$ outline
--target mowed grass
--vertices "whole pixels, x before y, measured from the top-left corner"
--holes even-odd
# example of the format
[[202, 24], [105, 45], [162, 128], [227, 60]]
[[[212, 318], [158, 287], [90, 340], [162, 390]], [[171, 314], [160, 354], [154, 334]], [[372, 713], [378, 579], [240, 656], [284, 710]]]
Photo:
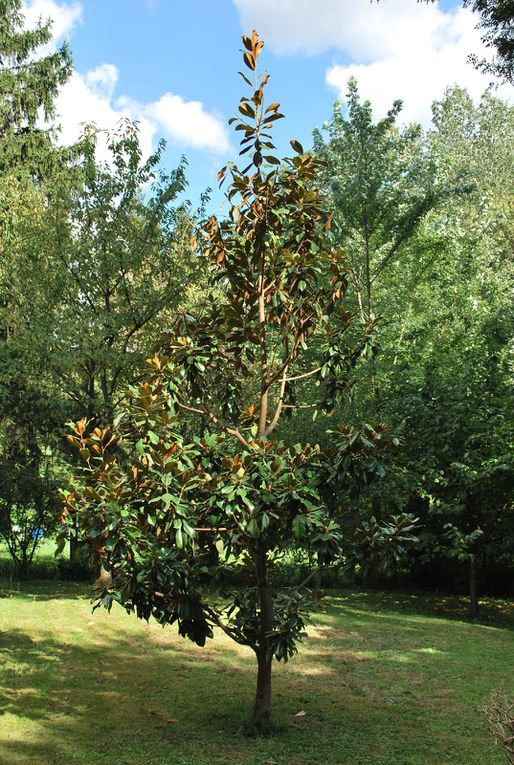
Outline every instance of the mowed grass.
[[120, 609], [92, 614], [84, 585], [39, 582], [0, 592], [0, 764], [5, 765], [84, 765], [107, 763], [115, 765], [365, 765], [436, 765], [443, 763], [499, 765], [504, 761], [487, 730], [481, 708], [495, 687], [514, 691], [514, 604], [495, 602], [484, 606], [481, 624], [464, 621], [464, 601], [423, 596], [342, 591], [326, 597], [299, 655], [286, 665], [274, 665], [274, 734], [266, 738], [251, 738], [244, 734], [254, 691], [255, 669], [252, 653], [218, 634], [205, 651], [177, 637], [175, 629], [143, 624]]

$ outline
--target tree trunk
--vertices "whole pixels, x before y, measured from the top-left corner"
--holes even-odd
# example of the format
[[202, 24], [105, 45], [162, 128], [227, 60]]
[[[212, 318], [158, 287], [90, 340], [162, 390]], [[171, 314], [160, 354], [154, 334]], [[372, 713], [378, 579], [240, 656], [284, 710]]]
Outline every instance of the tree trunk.
[[319, 604], [321, 600], [322, 596], [322, 569], [318, 568], [316, 572], [313, 591], [313, 601], [315, 604]]
[[17, 568], [17, 572], [18, 576], [21, 581], [25, 581], [29, 578], [30, 568], [30, 562], [26, 555], [22, 554], [19, 561]]
[[259, 595], [259, 639], [256, 651], [258, 666], [258, 672], [256, 694], [253, 715], [253, 724], [257, 733], [266, 733], [271, 728], [271, 666], [272, 658], [269, 654], [268, 647], [268, 635], [274, 628], [273, 594], [267, 573], [267, 557], [266, 552], [264, 548], [257, 551], [254, 556], [255, 572]]
[[71, 562], [76, 562], [78, 559], [79, 553], [81, 546], [78, 536], [78, 516], [75, 516], [74, 522], [69, 536], [69, 558]]
[[76, 537], [71, 533], [69, 539], [69, 558], [71, 562], [75, 562], [77, 560], [79, 547], [77, 543]]
[[315, 604], [319, 604], [321, 600], [322, 596], [323, 566], [322, 560], [320, 555], [318, 553], [317, 560], [317, 565], [318, 567], [315, 575], [313, 593], [313, 601]]
[[473, 619], [478, 618], [479, 614], [478, 592], [477, 579], [477, 573], [476, 556], [472, 554], [469, 560], [469, 617]]
[[265, 648], [260, 648], [257, 653], [258, 670], [255, 702], [253, 712], [253, 722], [256, 732], [261, 733], [265, 733], [270, 730], [271, 722], [271, 705], [272, 697], [271, 693], [272, 687], [271, 682], [272, 660], [268, 655]]

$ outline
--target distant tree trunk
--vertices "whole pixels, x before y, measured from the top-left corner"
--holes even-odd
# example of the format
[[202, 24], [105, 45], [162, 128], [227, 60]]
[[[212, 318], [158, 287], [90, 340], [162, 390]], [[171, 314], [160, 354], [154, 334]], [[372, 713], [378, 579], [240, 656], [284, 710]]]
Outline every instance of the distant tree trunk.
[[78, 547], [77, 542], [74, 536], [70, 535], [69, 542], [69, 557], [70, 561], [74, 562], [77, 558], [78, 551]]
[[20, 580], [24, 581], [29, 578], [30, 568], [30, 561], [26, 555], [22, 553], [20, 557], [19, 562], [17, 566], [17, 574]]
[[478, 618], [479, 614], [478, 589], [476, 555], [472, 554], [469, 560], [469, 617], [473, 619]]
[[317, 569], [315, 575], [313, 593], [313, 602], [318, 605], [321, 600], [323, 594], [322, 590], [323, 578], [323, 567], [324, 569], [322, 558], [318, 552], [317, 559]]
[[314, 584], [313, 595], [313, 602], [318, 605], [321, 600], [322, 596], [322, 569], [318, 568], [316, 572]]
[[75, 521], [73, 529], [70, 533], [69, 538], [69, 558], [71, 562], [77, 561], [80, 547], [78, 540], [78, 531], [75, 530], [77, 525]]

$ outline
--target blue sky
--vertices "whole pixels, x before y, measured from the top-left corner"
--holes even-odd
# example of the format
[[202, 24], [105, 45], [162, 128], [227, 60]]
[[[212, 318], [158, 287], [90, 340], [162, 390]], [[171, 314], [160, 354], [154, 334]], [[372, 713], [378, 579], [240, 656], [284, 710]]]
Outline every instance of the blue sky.
[[[335, 98], [343, 98], [349, 74], [357, 76], [362, 95], [372, 101], [378, 117], [385, 112], [395, 98], [404, 98], [404, 120], [418, 120], [429, 126], [431, 101], [442, 96], [444, 88], [455, 83], [465, 86], [477, 100], [489, 81], [465, 61], [470, 52], [480, 52], [480, 37], [475, 28], [477, 18], [453, 0], [428, 5], [409, 0], [383, 0], [378, 4], [363, 0], [190, 0], [186, 3], [176, 0], [26, 0], [25, 10], [29, 26], [40, 16], [54, 18], [55, 46], [65, 37], [71, 46], [76, 73], [60, 95], [57, 103], [63, 143], [74, 140], [83, 121], [93, 121], [103, 128], [112, 128], [123, 115], [140, 120], [142, 146], [147, 153], [161, 136], [169, 143], [164, 164], [172, 169], [183, 153], [189, 161], [190, 198], [196, 200], [204, 188], [215, 183], [217, 169], [237, 153], [236, 143], [227, 125], [245, 88], [239, 75], [241, 35], [255, 27], [266, 42], [261, 62], [270, 74], [269, 99], [280, 101], [287, 119], [278, 124], [276, 134], [280, 150], [287, 152], [288, 139], [294, 137], [309, 147], [313, 128], [329, 118]], [[504, 85], [498, 93], [512, 100], [512, 89]]]

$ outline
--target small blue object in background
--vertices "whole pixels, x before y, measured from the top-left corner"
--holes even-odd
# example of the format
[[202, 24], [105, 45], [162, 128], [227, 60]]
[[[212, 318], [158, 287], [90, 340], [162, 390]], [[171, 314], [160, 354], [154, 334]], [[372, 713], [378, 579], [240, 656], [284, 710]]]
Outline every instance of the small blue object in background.
[[31, 533], [31, 538], [35, 541], [39, 541], [43, 538], [44, 534], [43, 529], [39, 528], [37, 529], [33, 529]]

